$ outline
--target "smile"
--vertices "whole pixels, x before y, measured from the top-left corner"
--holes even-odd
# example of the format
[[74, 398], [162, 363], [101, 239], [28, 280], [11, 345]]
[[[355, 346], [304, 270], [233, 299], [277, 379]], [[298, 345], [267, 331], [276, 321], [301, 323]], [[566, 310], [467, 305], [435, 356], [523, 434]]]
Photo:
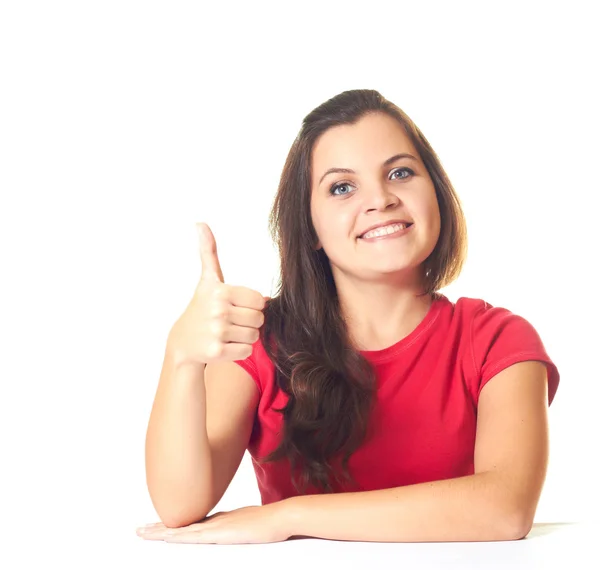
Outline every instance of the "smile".
[[[388, 239], [401, 237], [410, 232], [414, 224], [411, 224], [404, 228], [402, 224], [392, 224], [389, 226], [383, 227], [368, 233], [358, 239], [368, 243]], [[365, 237], [369, 235], [372, 237]]]

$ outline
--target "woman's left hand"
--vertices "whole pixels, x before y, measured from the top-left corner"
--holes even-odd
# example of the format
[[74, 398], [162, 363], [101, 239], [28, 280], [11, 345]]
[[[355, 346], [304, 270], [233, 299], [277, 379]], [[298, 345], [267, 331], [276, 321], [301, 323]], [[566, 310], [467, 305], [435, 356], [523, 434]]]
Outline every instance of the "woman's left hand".
[[150, 540], [161, 540], [166, 542], [193, 543], [234, 544], [259, 543], [268, 543], [285, 541], [293, 534], [290, 530], [286, 510], [287, 505], [284, 500], [276, 503], [260, 506], [250, 506], [226, 512], [219, 512], [204, 519], [200, 522], [178, 528], [170, 528], [161, 523], [152, 524], [136, 529], [138, 536]]

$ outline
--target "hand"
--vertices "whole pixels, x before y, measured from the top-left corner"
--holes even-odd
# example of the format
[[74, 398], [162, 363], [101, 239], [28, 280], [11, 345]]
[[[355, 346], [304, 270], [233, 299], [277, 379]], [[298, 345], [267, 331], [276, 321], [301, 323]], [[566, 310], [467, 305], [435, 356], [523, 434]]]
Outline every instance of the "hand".
[[189, 305], [173, 326], [168, 336], [168, 342], [174, 355], [176, 366], [189, 363], [202, 365], [214, 361], [232, 361], [246, 358], [252, 354], [252, 344], [259, 339], [259, 330], [264, 322], [263, 310], [267, 299], [258, 292], [247, 287], [226, 285], [218, 258], [215, 238], [207, 224], [197, 224], [200, 240], [200, 251], [202, 266], [201, 277]]
[[227, 512], [220, 512], [205, 518], [201, 522], [178, 528], [169, 528], [161, 523], [152, 524], [137, 529], [138, 536], [150, 540], [162, 540], [166, 542], [229, 544], [268, 543], [285, 541], [292, 536], [290, 525], [287, 514], [288, 503], [284, 500], [266, 505], [246, 507]]

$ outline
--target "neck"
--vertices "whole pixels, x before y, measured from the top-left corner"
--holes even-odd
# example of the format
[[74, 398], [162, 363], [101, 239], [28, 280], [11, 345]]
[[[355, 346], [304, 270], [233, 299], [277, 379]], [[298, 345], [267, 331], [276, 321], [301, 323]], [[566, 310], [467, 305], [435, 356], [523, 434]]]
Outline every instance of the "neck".
[[345, 322], [353, 345], [359, 350], [379, 350], [392, 345], [409, 335], [425, 317], [434, 299], [433, 294], [418, 296], [423, 291], [419, 288], [405, 289], [388, 284], [377, 284], [369, 283], [362, 286], [345, 287], [338, 291], [338, 295], [343, 318]]

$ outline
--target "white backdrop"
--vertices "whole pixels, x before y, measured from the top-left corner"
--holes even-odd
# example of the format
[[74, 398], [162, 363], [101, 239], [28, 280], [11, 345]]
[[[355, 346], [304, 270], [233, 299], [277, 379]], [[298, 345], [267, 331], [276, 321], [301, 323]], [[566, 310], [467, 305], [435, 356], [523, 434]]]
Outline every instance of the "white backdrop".
[[[469, 227], [468, 263], [458, 281], [442, 291], [453, 301], [462, 296], [478, 297], [522, 315], [536, 327], [562, 378], [550, 411], [551, 451], [549, 470], [536, 522], [597, 520], [600, 501], [597, 483], [599, 371], [597, 366], [599, 314], [596, 291], [599, 129], [597, 59], [600, 47], [590, 3], [560, 3], [370, 2], [354, 6], [341, 2], [266, 3], [134, 2], [97, 2], [3, 2], [0, 7], [0, 307], [2, 480], [0, 484], [3, 537], [16, 539], [24, 556], [39, 553], [31, 544], [84, 544], [87, 537], [99, 537], [106, 548], [118, 537], [136, 540], [135, 527], [158, 520], [145, 485], [144, 438], [163, 358], [166, 335], [187, 304], [201, 272], [195, 221], [207, 221], [216, 237], [225, 281], [272, 294], [279, 264], [267, 230], [267, 218], [285, 158], [305, 114], [345, 89], [375, 88], [409, 114], [437, 151], [461, 198]], [[261, 503], [248, 454], [216, 511]]]

